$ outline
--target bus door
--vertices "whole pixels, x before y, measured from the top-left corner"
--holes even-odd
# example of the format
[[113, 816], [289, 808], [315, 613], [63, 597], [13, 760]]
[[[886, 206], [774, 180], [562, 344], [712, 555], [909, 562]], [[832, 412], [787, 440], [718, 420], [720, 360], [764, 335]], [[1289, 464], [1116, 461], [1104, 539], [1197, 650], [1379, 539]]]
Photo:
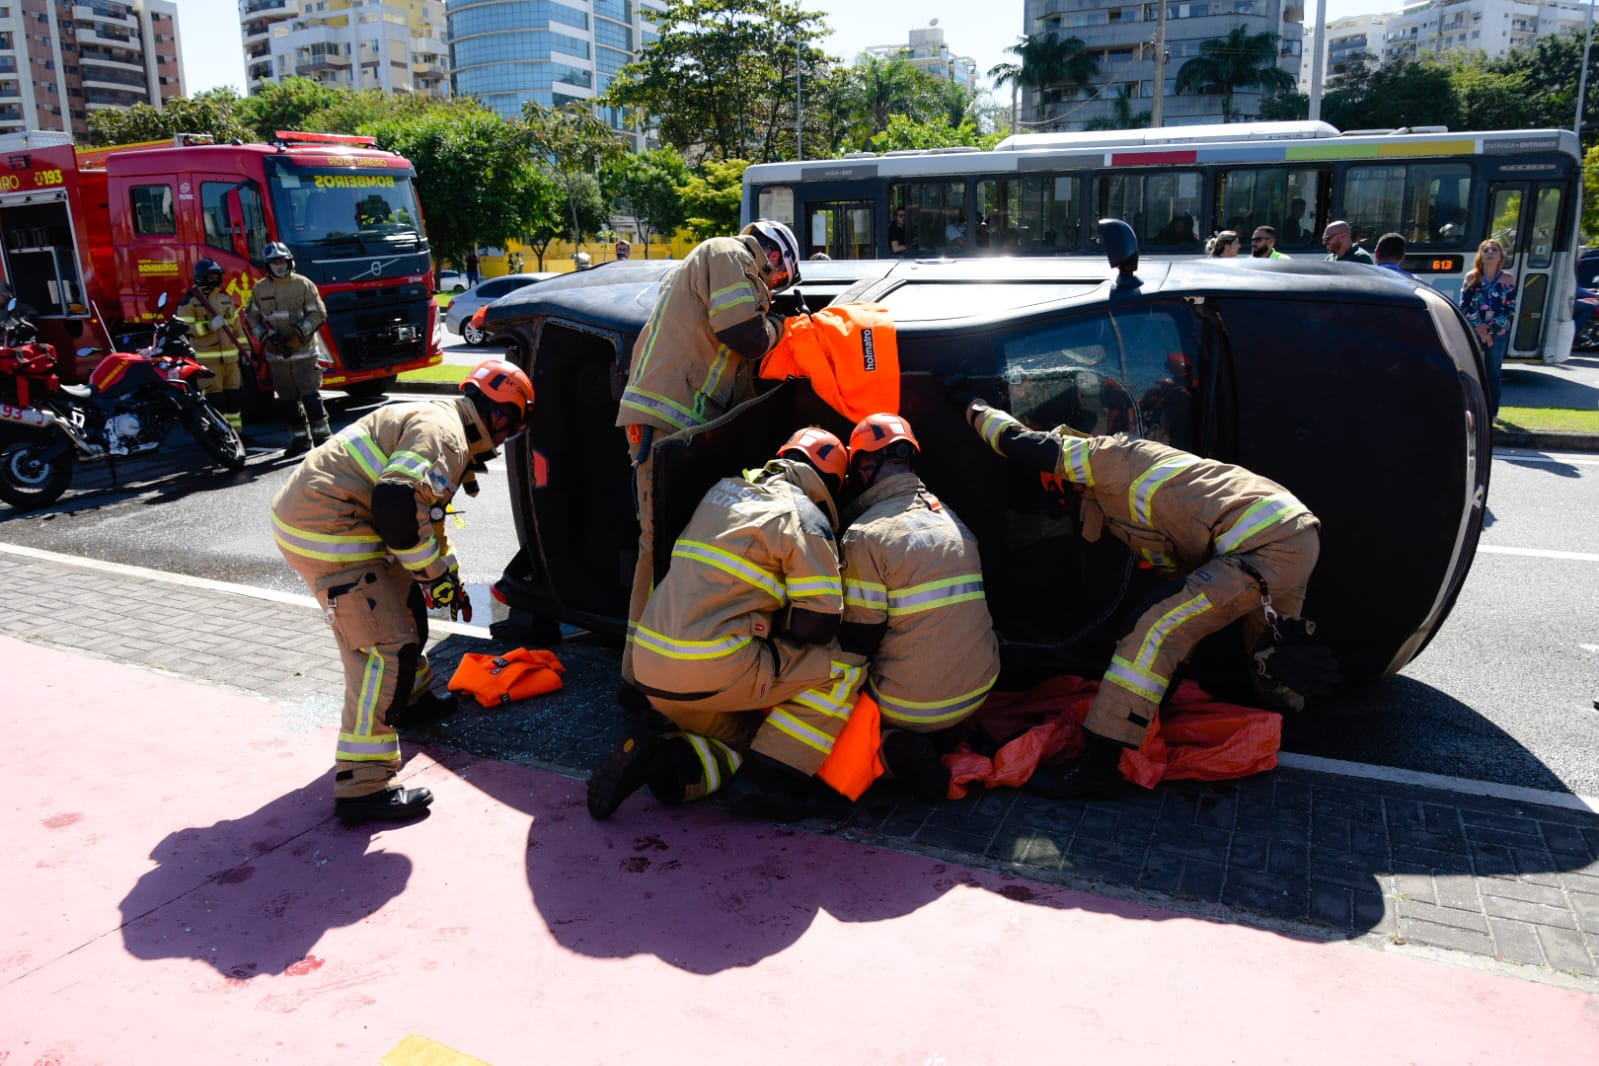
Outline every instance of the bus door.
[[1517, 306], [1510, 347], [1507, 353], [1509, 357], [1542, 358], [1544, 348], [1554, 339], [1549, 334], [1558, 318], [1553, 301], [1562, 289], [1554, 275], [1555, 263], [1565, 261], [1566, 246], [1562, 236], [1566, 210], [1564, 191], [1557, 183], [1533, 181], [1494, 182], [1489, 189], [1490, 210], [1488, 235], [1499, 240], [1506, 250], [1506, 268], [1516, 281]]
[[831, 260], [879, 258], [874, 242], [876, 205], [868, 200], [810, 202], [806, 204], [802, 231], [798, 234], [802, 247], [802, 257], [808, 259], [822, 253]]

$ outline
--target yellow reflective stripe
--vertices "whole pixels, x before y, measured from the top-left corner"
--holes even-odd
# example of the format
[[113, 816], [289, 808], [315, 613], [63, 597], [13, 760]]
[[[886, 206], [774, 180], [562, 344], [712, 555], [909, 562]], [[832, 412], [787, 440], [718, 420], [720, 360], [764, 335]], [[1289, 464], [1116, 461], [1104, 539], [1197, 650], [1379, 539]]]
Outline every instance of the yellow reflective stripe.
[[353, 733], [340, 733], [336, 747], [336, 761], [359, 762], [365, 761], [388, 762], [398, 761], [401, 755], [399, 739], [396, 733], [361, 734]]
[[1200, 616], [1211, 608], [1210, 602], [1203, 593], [1175, 606], [1159, 618], [1150, 628], [1141, 644], [1134, 664], [1141, 670], [1149, 670], [1159, 652], [1161, 644], [1180, 626]]
[[732, 635], [710, 640], [675, 640], [639, 624], [632, 632], [637, 646], [673, 659], [690, 660], [706, 660], [724, 657], [737, 651], [751, 643], [753, 637]]
[[437, 539], [430, 532], [429, 535], [412, 548], [401, 550], [393, 550], [394, 557], [407, 569], [413, 571], [424, 570], [442, 556], [442, 548]]
[[831, 754], [834, 743], [834, 738], [804, 722], [780, 706], [769, 713], [766, 719], [766, 723], [785, 735], [805, 746], [824, 754]]
[[747, 278], [712, 292], [708, 300], [708, 309], [709, 317], [714, 317], [718, 314], [745, 304], [755, 305], [756, 301], [754, 288]]
[[1219, 555], [1230, 552], [1259, 532], [1306, 512], [1307, 508], [1291, 494], [1283, 493], [1265, 497], [1247, 509], [1215, 543]]
[[284, 550], [303, 557], [332, 562], [356, 562], [384, 558], [388, 553], [380, 538], [370, 534], [323, 534], [299, 529], [284, 523], [275, 512], [272, 517], [276, 541]]
[[1111, 663], [1104, 676], [1104, 681], [1113, 683], [1151, 702], [1159, 703], [1163, 697], [1170, 680], [1160, 676], [1118, 656], [1114, 656]]
[[1091, 449], [1090, 441], [1084, 438], [1072, 437], [1060, 437], [1059, 442], [1062, 450], [1059, 465], [1059, 474], [1071, 483], [1093, 488], [1095, 482], [1089, 457]]
[[702, 421], [695, 412], [669, 398], [635, 386], [629, 386], [619, 406], [661, 418], [676, 428], [682, 429], [700, 425]]
[[981, 574], [966, 574], [888, 592], [888, 613], [892, 618], [984, 599], [984, 589]]
[[672, 556], [702, 563], [729, 574], [763, 591], [782, 604], [787, 602], [782, 582], [775, 576], [751, 564], [748, 560], [707, 543], [683, 539], [679, 539], [674, 546]]
[[1166, 458], [1152, 466], [1132, 482], [1128, 492], [1128, 508], [1133, 521], [1145, 526], [1151, 526], [1152, 501], [1157, 490], [1174, 476], [1198, 461], [1196, 457], [1179, 455]]
[[708, 369], [705, 377], [697, 391], [697, 397], [709, 397], [715, 394], [716, 388], [728, 365], [731, 352], [725, 345], [720, 345], [718, 349], [717, 355]]
[[370, 435], [363, 431], [358, 423], [336, 434], [347, 454], [353, 457], [372, 482], [376, 483], [388, 461], [388, 457], [377, 444]]
[[880, 583], [847, 579], [844, 583], [844, 601], [846, 605], [878, 610], [886, 610], [889, 600], [887, 586]]
[[835, 598], [842, 598], [843, 588], [841, 580], [835, 576], [822, 575], [808, 578], [794, 578], [787, 583], [786, 590], [789, 598], [806, 598], [828, 596]]
[[928, 701], [914, 701], [885, 696], [873, 685], [868, 685], [884, 716], [891, 720], [921, 725], [939, 725], [965, 718], [981, 706], [997, 679], [997, 673], [974, 690], [942, 700]]
[[995, 452], [1003, 455], [999, 442], [999, 439], [1007, 427], [1014, 426], [1021, 429], [1021, 423], [1006, 413], [992, 408], [987, 408], [979, 416], [978, 432]]
[[392, 454], [384, 468], [384, 474], [397, 473], [414, 480], [420, 481], [425, 478], [433, 462], [421, 454], [409, 451], [403, 451]]
[[706, 795], [716, 791], [723, 785], [722, 760], [726, 760], [729, 774], [737, 772], [743, 761], [739, 753], [723, 742], [692, 733], [682, 732], [677, 734], [689, 743], [701, 766]]

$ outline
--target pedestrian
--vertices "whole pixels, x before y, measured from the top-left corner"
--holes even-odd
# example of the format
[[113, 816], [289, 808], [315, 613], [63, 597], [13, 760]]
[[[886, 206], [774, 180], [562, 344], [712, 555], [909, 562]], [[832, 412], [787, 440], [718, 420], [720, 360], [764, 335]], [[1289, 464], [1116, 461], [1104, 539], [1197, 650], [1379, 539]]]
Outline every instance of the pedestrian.
[[202, 388], [227, 423], [237, 432], [242, 432], [242, 386], [239, 311], [231, 296], [221, 289], [225, 271], [214, 259], [202, 258], [195, 265], [193, 273], [194, 284], [183, 303], [177, 309], [176, 316], [188, 325], [192, 335], [191, 343], [196, 356], [213, 374], [202, 381]]
[[1407, 243], [1403, 235], [1396, 232], [1389, 232], [1379, 238], [1375, 247], [1375, 262], [1378, 267], [1391, 271], [1408, 280], [1414, 280], [1414, 276], [1403, 268], [1403, 262], [1407, 249]]
[[892, 255], [903, 255], [911, 247], [907, 235], [907, 209], [902, 206], [894, 209], [888, 232], [889, 248]]
[[1265, 671], [1251, 674], [1259, 699], [1281, 710], [1295, 710], [1331, 679], [1335, 666], [1323, 647], [1293, 640], [1314, 627], [1298, 618], [1319, 552], [1319, 521], [1300, 501], [1278, 484], [1242, 468], [1124, 435], [1087, 437], [1031, 431], [1007, 413], [972, 399], [965, 410], [969, 424], [1001, 455], [1057, 477], [1081, 493], [1081, 536], [1092, 543], [1106, 530], [1133, 549], [1143, 564], [1173, 576], [1119, 641], [1084, 724], [1086, 745], [1080, 757], [1034, 780], [1053, 796], [1102, 795], [1120, 785], [1119, 758], [1125, 748], [1139, 748], [1172, 683], [1173, 674], [1201, 639], [1242, 618], [1244, 645]]
[[513, 274], [522, 272], [524, 261], [523, 253], [517, 252], [511, 252], [508, 257], [508, 272]]
[[1324, 231], [1322, 241], [1327, 249], [1326, 261], [1354, 262], [1375, 266], [1375, 261], [1371, 254], [1354, 242], [1352, 235], [1352, 228], [1348, 222], [1339, 220], [1330, 222]]
[[1514, 278], [1505, 270], [1506, 258], [1504, 247], [1498, 239], [1488, 238], [1479, 245], [1472, 269], [1465, 275], [1459, 301], [1461, 308], [1481, 343], [1485, 357], [1490, 415], [1495, 418], [1500, 407], [1502, 367], [1509, 346], [1516, 310], [1517, 293]]
[[977, 541], [953, 510], [930, 491], [914, 470], [921, 448], [906, 419], [891, 413], [870, 414], [855, 426], [850, 439], [850, 483], [859, 493], [847, 507], [840, 547], [843, 560], [845, 604], [839, 639], [843, 649], [869, 658], [865, 685], [881, 711], [882, 757], [889, 774], [907, 782], [922, 800], [943, 799], [950, 778], [933, 739], [965, 721], [980, 708], [999, 673], [999, 651], [986, 601]]
[[1251, 240], [1251, 256], [1255, 258], [1284, 259], [1292, 258], [1276, 250], [1277, 230], [1271, 226], [1263, 225], [1255, 228]]
[[[655, 304], [634, 345], [628, 383], [620, 401], [617, 425], [625, 429], [635, 482], [634, 505], [641, 533], [628, 613], [630, 633], [642, 613], [653, 584], [653, 448], [657, 438], [704, 425], [754, 394], [754, 376], [760, 359], [782, 338], [783, 319], [772, 311], [771, 295], [799, 282], [798, 242], [785, 224], [765, 219], [749, 223], [737, 237], [713, 237], [696, 246], [665, 279]], [[631, 636], [624, 648], [621, 673], [627, 686], [633, 681]], [[635, 706], [639, 700], [624, 686], [621, 698]]]
[[1240, 239], [1238, 233], [1232, 230], [1222, 230], [1207, 241], [1205, 248], [1207, 257], [1220, 258], [1227, 258], [1236, 257], [1239, 253]]
[[792, 818], [826, 785], [814, 779], [851, 714], [866, 658], [843, 650], [837, 638], [844, 599], [838, 552], [836, 499], [848, 470], [846, 449], [836, 435], [814, 427], [795, 432], [765, 467], [719, 481], [706, 493], [673, 548], [672, 565], [650, 598], [631, 635], [636, 685], [676, 730], [663, 736], [635, 730], [592, 773], [587, 786], [588, 809], [595, 819], [607, 819], [628, 796], [647, 785], [659, 801], [671, 805], [699, 798], [734, 781], [736, 803], [749, 812]]
[[579, 251], [574, 254], [574, 265], [576, 271], [584, 271], [592, 268], [592, 259], [588, 252]]
[[314, 282], [294, 271], [294, 259], [286, 244], [271, 242], [262, 252], [269, 274], [255, 284], [246, 313], [247, 325], [265, 353], [276, 395], [290, 425], [290, 437], [284, 456], [298, 455], [327, 440], [332, 430], [320, 390], [322, 380], [317, 333], [327, 318], [326, 309]]
[[614, 250], [614, 258], [618, 261], [624, 261], [630, 259], [631, 255], [631, 245], [629, 241], [622, 238], [616, 239]]
[[346, 823], [410, 819], [421, 815], [432, 799], [429, 789], [400, 787], [401, 752], [396, 728], [439, 718], [455, 705], [431, 692], [432, 670], [425, 653], [428, 635], [426, 608], [443, 607], [469, 622], [473, 612], [445, 531], [445, 519], [458, 488], [476, 495], [475, 472], [523, 427], [534, 397], [530, 378], [515, 365], [494, 358], [479, 364], [461, 385], [462, 396], [449, 400], [386, 405], [369, 414], [308, 454], [271, 504], [275, 539], [285, 559], [313, 592], [333, 630], [344, 669], [345, 686], [334, 778], [334, 812]]
[[469, 287], [478, 283], [479, 277], [479, 258], [475, 250], [468, 252], [465, 258], [465, 268]]

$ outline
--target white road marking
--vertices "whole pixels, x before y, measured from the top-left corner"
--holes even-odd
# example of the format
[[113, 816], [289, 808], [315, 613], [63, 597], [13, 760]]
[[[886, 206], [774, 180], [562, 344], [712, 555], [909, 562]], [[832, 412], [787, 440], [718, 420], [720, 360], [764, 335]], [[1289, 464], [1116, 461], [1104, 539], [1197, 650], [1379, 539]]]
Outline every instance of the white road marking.
[[1512, 461], [1520, 463], [1541, 463], [1571, 465], [1599, 465], [1599, 458], [1557, 455], [1553, 456], [1546, 453], [1495, 450], [1494, 459], [1501, 461]]
[[1591, 562], [1599, 562], [1599, 553], [1588, 553], [1543, 549], [1521, 548], [1478, 544], [1477, 550], [1478, 554], [1496, 554]]

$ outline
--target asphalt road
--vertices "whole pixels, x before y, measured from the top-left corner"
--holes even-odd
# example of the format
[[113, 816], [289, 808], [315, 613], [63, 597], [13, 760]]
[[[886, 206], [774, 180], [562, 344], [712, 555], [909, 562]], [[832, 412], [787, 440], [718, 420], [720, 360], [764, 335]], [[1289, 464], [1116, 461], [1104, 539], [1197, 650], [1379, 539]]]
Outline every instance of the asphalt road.
[[[1599, 509], [1599, 455], [1509, 451], [1494, 458], [1487, 526], [1470, 577], [1450, 618], [1424, 654], [1393, 679], [1340, 693], [1287, 726], [1286, 751], [1599, 797], [1599, 618], [1599, 538], [1592, 526]], [[296, 593], [304, 589], [280, 559], [266, 521], [269, 504], [290, 469], [274, 448], [261, 450], [236, 474], [205, 470], [198, 449], [180, 433], [163, 453], [125, 465], [115, 488], [103, 466], [84, 468], [60, 503], [37, 514], [20, 514], [0, 505], [0, 542]], [[489, 606], [486, 590], [517, 549], [502, 462], [494, 462], [478, 497], [460, 500], [466, 526], [451, 532], [475, 604]], [[336, 426], [357, 417], [371, 405], [330, 394]], [[454, 348], [451, 361], [474, 362], [493, 350]]]

